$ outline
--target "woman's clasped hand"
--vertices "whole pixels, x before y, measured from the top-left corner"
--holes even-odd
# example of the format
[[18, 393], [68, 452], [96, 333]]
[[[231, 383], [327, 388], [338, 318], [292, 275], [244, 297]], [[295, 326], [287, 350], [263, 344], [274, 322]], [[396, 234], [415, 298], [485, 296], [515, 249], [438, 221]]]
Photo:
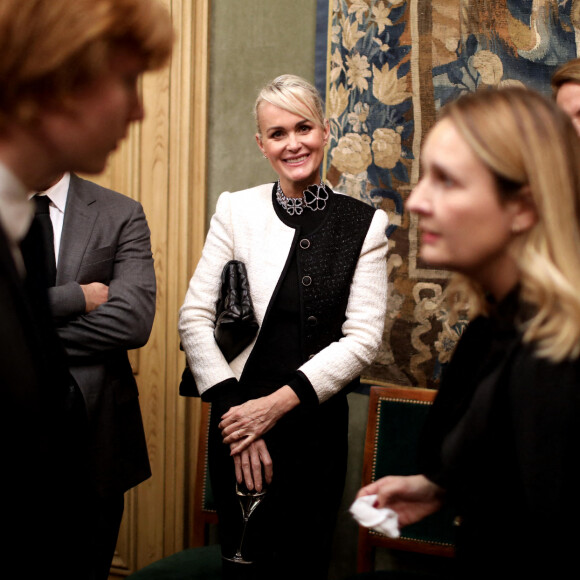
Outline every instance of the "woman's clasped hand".
[[298, 405], [300, 401], [292, 389], [288, 386], [284, 386], [270, 395], [247, 401], [241, 405], [232, 407], [222, 416], [222, 420], [218, 426], [221, 430], [224, 444], [229, 444], [231, 448], [231, 454], [234, 455], [246, 449], [250, 444], [270, 430], [277, 422], [283, 416], [293, 408]]
[[264, 484], [271, 484], [273, 475], [273, 464], [265, 442], [261, 439], [257, 439], [252, 442], [242, 451], [235, 454], [232, 452], [234, 463], [237, 484], [245, 483], [246, 487], [250, 490], [254, 489], [259, 492], [264, 489]]

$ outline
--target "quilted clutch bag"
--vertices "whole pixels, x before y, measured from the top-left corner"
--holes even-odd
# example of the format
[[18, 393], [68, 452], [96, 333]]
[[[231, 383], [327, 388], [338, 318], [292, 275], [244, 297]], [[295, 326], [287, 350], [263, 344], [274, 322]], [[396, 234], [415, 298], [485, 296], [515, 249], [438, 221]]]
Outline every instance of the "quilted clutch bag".
[[247, 272], [243, 261], [231, 260], [225, 266], [222, 272], [220, 295], [216, 303], [216, 321], [214, 333], [215, 339], [225, 358], [229, 362], [238, 356], [252, 341], [256, 335], [259, 327], [255, 317], [249, 287]]
[[[250, 292], [247, 272], [243, 262], [236, 260], [228, 261], [222, 270], [220, 291], [216, 304], [216, 320], [214, 332], [215, 340], [227, 361], [229, 362], [235, 358], [250, 344], [257, 334], [259, 327], [254, 312]], [[187, 396], [199, 396], [195, 381], [189, 368], [186, 364], [179, 388], [180, 395]]]

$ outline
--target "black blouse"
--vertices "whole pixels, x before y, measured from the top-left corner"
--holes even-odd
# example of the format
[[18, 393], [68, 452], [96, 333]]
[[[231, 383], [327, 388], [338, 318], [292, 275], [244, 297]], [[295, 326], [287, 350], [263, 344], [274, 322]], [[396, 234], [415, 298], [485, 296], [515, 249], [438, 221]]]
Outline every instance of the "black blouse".
[[515, 291], [493, 309], [490, 317], [479, 317], [468, 326], [446, 371], [425, 429], [419, 461], [424, 474], [447, 491], [446, 497], [463, 520], [458, 533], [458, 556], [470, 573], [464, 577], [479, 578], [500, 569], [519, 576], [542, 577], [540, 571], [558, 579], [579, 540], [580, 497], [577, 490], [580, 473], [580, 360], [570, 360], [554, 363], [537, 355], [534, 346], [523, 342], [520, 323], [529, 314]]

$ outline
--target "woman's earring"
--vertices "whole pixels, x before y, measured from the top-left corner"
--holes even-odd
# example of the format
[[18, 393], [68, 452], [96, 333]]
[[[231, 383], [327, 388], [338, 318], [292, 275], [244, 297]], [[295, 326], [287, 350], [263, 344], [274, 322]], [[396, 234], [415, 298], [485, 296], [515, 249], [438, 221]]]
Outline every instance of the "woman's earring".
[[263, 154], [263, 157], [266, 159], [268, 159], [268, 156], [265, 154]]

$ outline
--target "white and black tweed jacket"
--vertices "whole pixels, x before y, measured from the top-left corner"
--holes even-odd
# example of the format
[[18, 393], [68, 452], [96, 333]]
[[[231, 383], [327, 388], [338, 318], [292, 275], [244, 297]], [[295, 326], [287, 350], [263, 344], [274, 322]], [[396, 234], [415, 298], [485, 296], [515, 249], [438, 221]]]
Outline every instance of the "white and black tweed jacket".
[[254, 345], [255, 341], [230, 363], [226, 362], [213, 337], [216, 298], [218, 294], [223, 266], [230, 259], [242, 260], [246, 265], [256, 317], [261, 328], [278, 287], [290, 253], [296, 248], [303, 295], [305, 344], [311, 355], [298, 370], [307, 377], [322, 403], [360, 374], [375, 358], [381, 343], [386, 307], [387, 278], [386, 271], [387, 240], [385, 234], [388, 216], [381, 210], [375, 210], [351, 198], [337, 194], [333, 208], [320, 227], [306, 238], [301, 238], [298, 230], [283, 223], [277, 216], [272, 203], [272, 183], [253, 188], [233, 193], [225, 192], [219, 198], [200, 261], [192, 278], [180, 313], [179, 328], [181, 340], [200, 393], [228, 379], [240, 377]]

